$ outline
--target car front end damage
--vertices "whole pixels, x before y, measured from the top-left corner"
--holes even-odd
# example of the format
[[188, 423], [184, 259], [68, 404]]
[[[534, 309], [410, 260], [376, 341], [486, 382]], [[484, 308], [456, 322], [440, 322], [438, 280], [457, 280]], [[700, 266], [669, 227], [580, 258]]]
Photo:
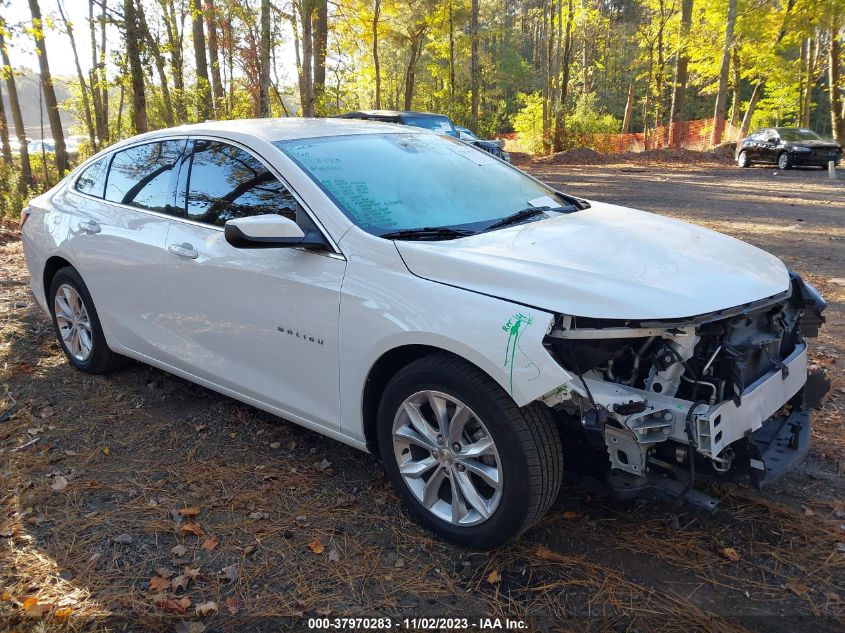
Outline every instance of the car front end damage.
[[750, 482], [760, 488], [791, 469], [808, 452], [810, 432], [809, 409], [817, 405], [825, 391], [808, 378], [807, 337], [815, 337], [822, 322], [825, 303], [817, 291], [793, 273], [789, 289], [785, 293], [746, 305], [686, 319], [642, 321], [604, 320], [558, 315], [543, 344], [574, 380], [546, 394], [541, 401], [553, 408], [564, 430], [587, 444], [575, 463], [589, 454], [602, 465], [603, 485], [619, 497], [649, 496], [680, 499], [705, 508], [715, 508], [716, 502], [693, 487], [703, 478]]

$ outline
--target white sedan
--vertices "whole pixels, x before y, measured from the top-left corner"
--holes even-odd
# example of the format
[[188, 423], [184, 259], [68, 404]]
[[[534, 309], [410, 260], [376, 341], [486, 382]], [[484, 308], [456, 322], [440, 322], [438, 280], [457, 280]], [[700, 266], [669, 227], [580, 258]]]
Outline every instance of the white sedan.
[[34, 295], [53, 321], [58, 339], [71, 365], [88, 373], [108, 372], [125, 356], [155, 366], [378, 456], [408, 509], [419, 521], [451, 541], [486, 549], [515, 538], [543, 516], [558, 493], [566, 463], [597, 473], [610, 491], [622, 496], [660, 494], [706, 505], [714, 503], [693, 487], [703, 477], [730, 477], [761, 483], [783, 472], [807, 451], [809, 420], [802, 394], [807, 375], [806, 335], [813, 335], [822, 321], [823, 299], [776, 258], [750, 245], [699, 227], [626, 208], [568, 197], [492, 156], [454, 139], [415, 128], [352, 120], [265, 119], [206, 123], [153, 132], [120, 143], [94, 156], [24, 210], [23, 243]]

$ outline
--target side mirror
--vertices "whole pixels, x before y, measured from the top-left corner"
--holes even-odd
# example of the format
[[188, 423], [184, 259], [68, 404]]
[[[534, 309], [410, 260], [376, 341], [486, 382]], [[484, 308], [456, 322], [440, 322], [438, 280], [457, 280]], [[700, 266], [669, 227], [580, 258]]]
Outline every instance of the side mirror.
[[311, 230], [304, 232], [296, 222], [283, 216], [275, 214], [267, 214], [229, 220], [224, 224], [224, 236], [228, 243], [238, 248], [269, 248], [292, 247], [327, 247], [328, 243], [319, 231]]
[[775, 136], [771, 136], [766, 139], [766, 142], [771, 143], [777, 143], [781, 140], [777, 137]]

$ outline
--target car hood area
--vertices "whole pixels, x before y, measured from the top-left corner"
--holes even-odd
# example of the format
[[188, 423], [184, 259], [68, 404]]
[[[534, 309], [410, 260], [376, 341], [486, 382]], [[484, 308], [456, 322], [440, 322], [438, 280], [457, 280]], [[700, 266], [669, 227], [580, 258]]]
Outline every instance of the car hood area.
[[840, 149], [840, 145], [837, 142], [828, 140], [807, 140], [803, 141], [793, 141], [786, 144], [795, 147], [803, 147], [811, 149], [817, 149], [836, 150]]
[[395, 241], [396, 246], [410, 272], [422, 278], [562, 314], [605, 319], [658, 320], [697, 316], [761, 300], [788, 290], [790, 282], [787, 269], [779, 259], [747, 243], [701, 227], [641, 211], [592, 201], [589, 209], [454, 240], [442, 241]]

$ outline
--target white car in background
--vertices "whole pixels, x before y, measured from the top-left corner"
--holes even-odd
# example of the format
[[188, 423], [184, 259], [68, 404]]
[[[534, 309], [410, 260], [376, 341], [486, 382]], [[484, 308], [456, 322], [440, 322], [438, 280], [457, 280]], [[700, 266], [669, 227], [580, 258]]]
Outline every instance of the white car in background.
[[610, 491], [622, 495], [659, 493], [707, 506], [715, 503], [692, 487], [700, 476], [766, 481], [792, 466], [807, 450], [810, 422], [801, 393], [808, 375], [805, 338], [819, 328], [824, 301], [773, 255], [709, 230], [643, 212], [570, 197], [455, 139], [408, 127], [348, 120], [266, 119], [212, 122], [153, 132], [124, 141], [92, 157], [24, 211], [22, 233], [33, 293], [52, 321], [70, 364], [92, 374], [115, 368], [121, 356], [142, 361], [381, 457], [392, 483], [415, 518], [447, 539], [476, 548], [491, 548], [516, 537], [543, 516], [557, 495], [566, 461], [600, 470]]

